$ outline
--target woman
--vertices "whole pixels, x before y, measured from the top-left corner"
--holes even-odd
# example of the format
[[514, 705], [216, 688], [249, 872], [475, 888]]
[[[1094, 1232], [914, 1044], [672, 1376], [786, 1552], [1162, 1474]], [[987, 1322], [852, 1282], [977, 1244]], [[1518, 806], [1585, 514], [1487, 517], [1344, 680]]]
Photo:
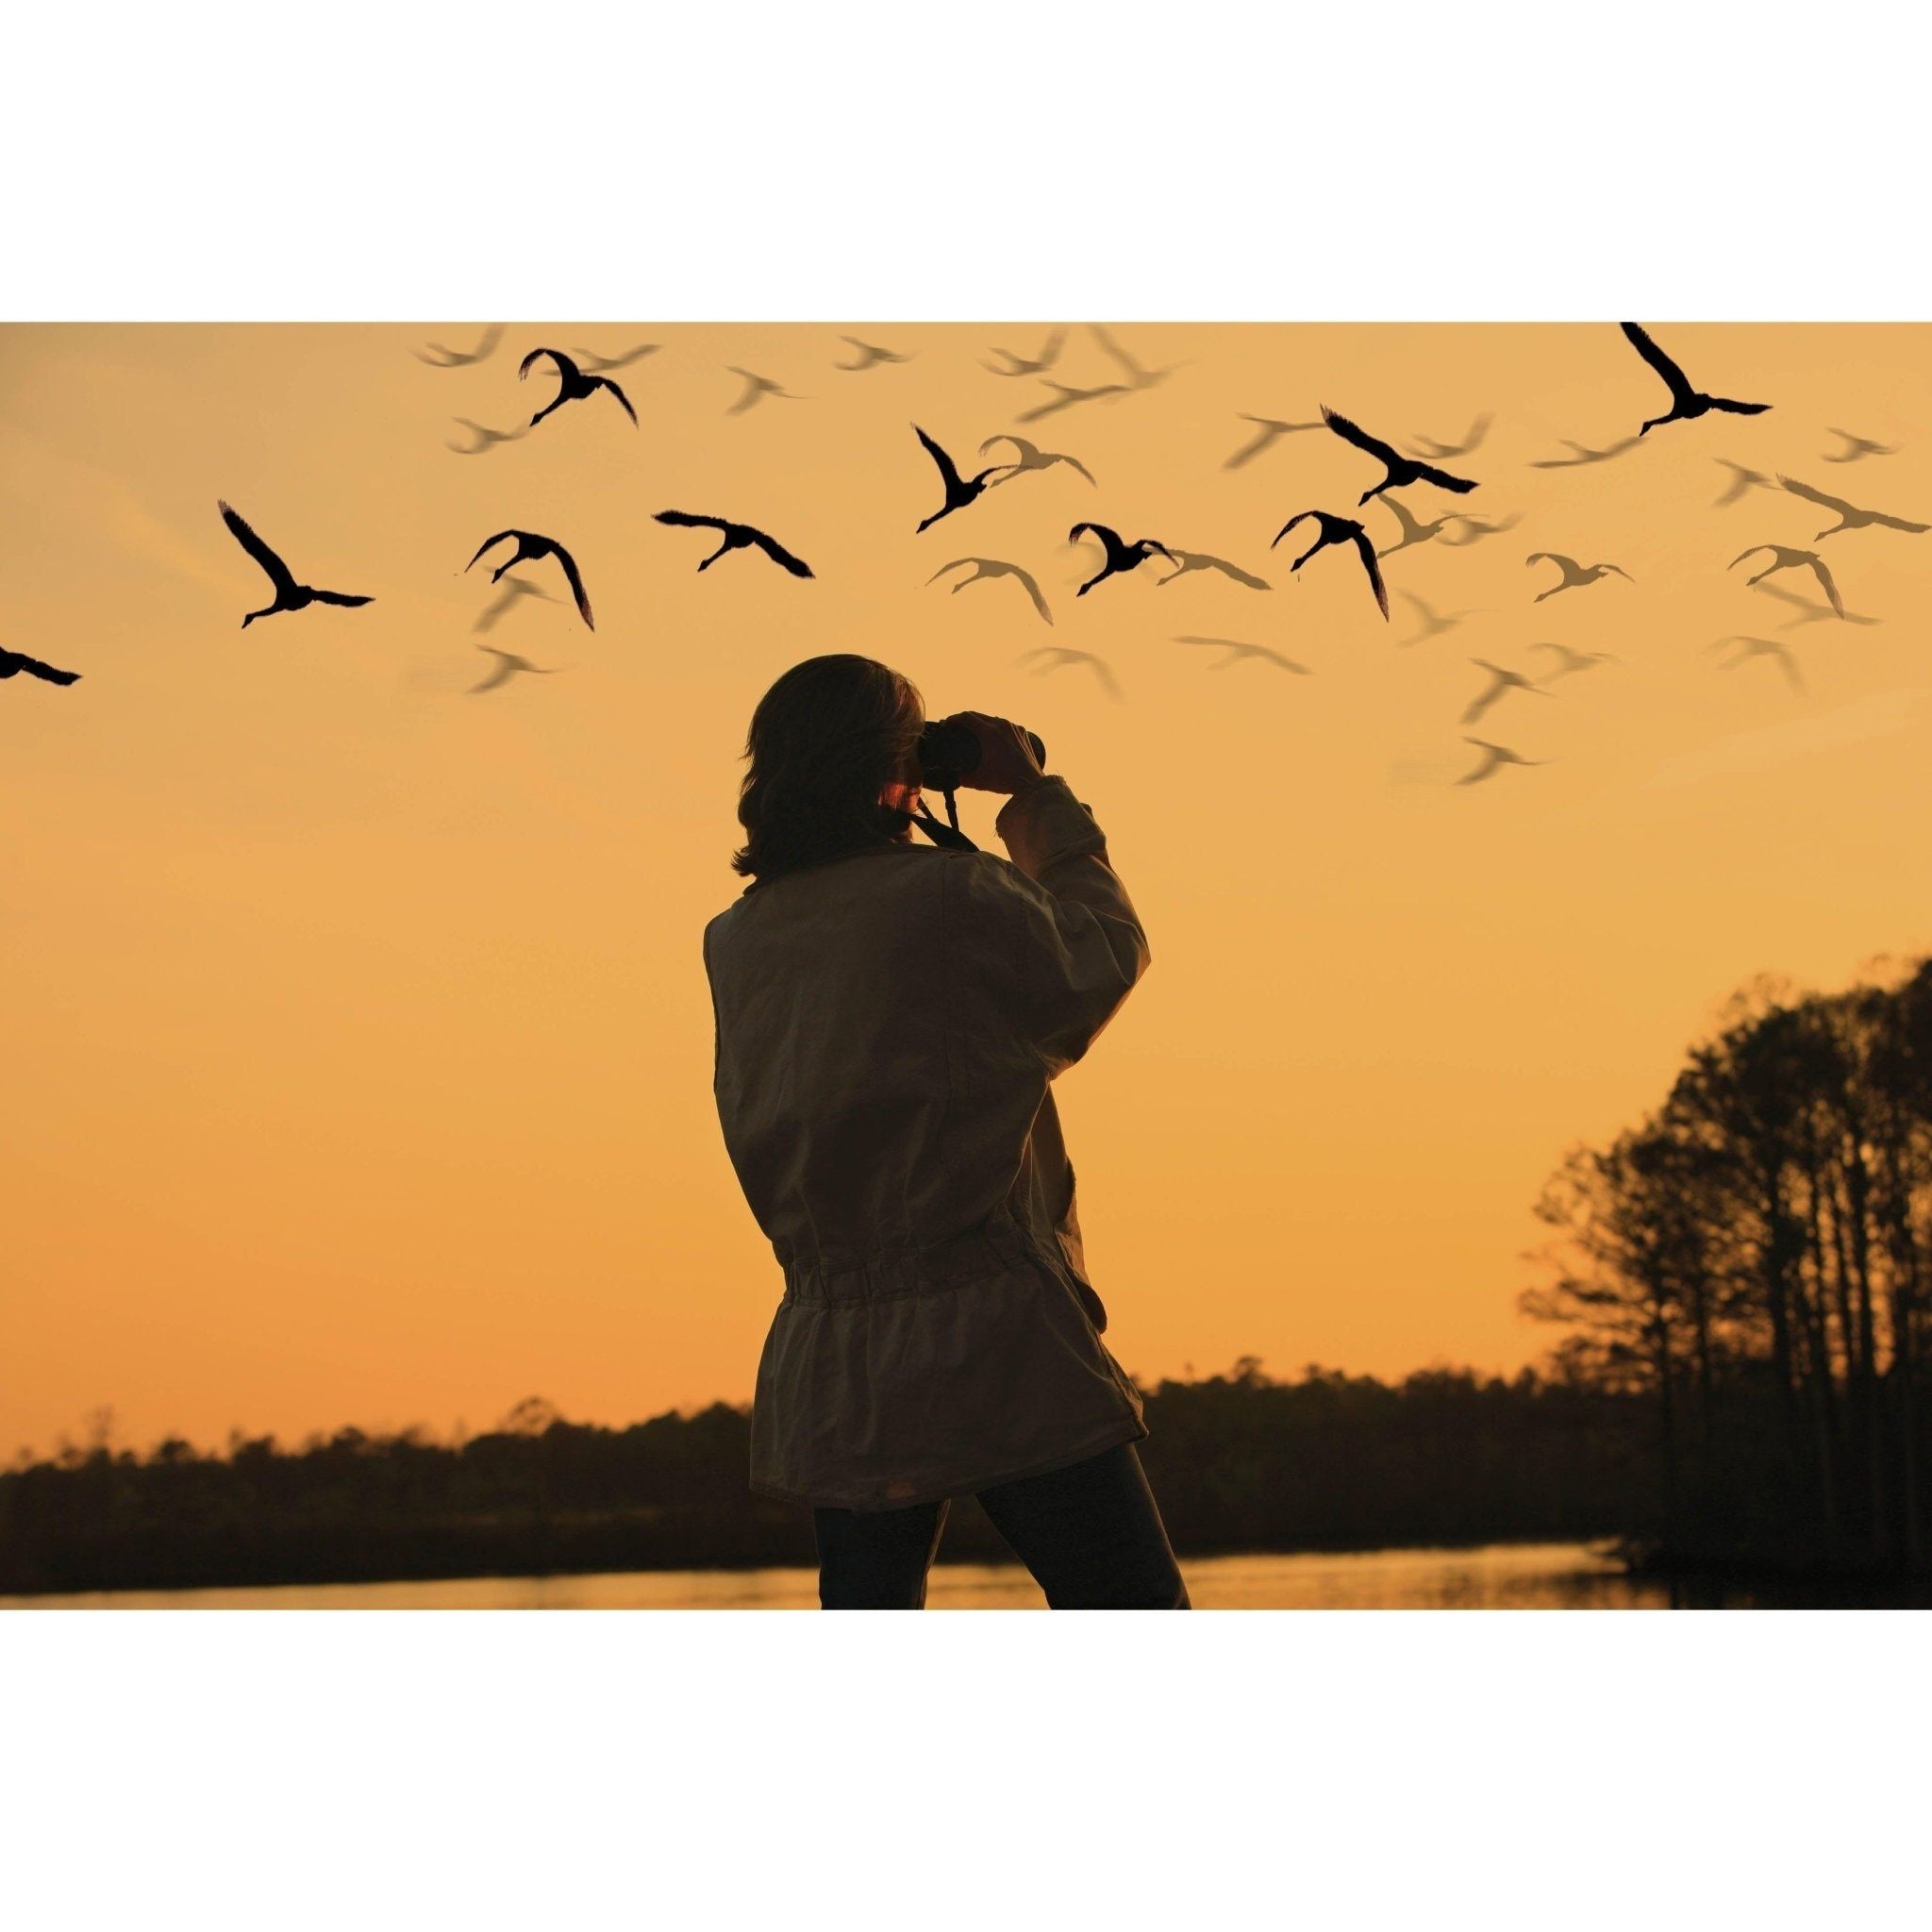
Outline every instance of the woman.
[[754, 712], [738, 814], [749, 837], [731, 863], [753, 881], [703, 936], [716, 1026], [714, 1090], [729, 1158], [786, 1280], [758, 1368], [752, 1419], [751, 1488], [813, 1507], [823, 1607], [920, 1608], [951, 1497], [973, 1492], [1058, 1608], [1191, 1607], [1134, 1444], [1147, 1434], [1139, 1392], [1099, 1339], [1108, 1316], [1086, 1276], [1073, 1183], [1049, 1081], [1082, 1057], [1147, 966], [1148, 944], [1094, 821], [1061, 777], [1045, 775], [1016, 724], [968, 711], [983, 757], [969, 784], [1009, 795], [995, 826], [1012, 858], [912, 842], [924, 704], [908, 679], [874, 660], [842, 653], [804, 661], [778, 678]]

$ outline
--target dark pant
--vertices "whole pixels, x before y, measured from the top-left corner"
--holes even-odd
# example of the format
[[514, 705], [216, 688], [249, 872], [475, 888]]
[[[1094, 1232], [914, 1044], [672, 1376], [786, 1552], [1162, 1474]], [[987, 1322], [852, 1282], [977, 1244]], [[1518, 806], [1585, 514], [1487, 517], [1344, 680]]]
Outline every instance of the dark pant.
[[[976, 1498], [994, 1526], [1044, 1591], [1050, 1608], [1191, 1608], [1190, 1599], [1133, 1441], [1070, 1466], [979, 1491]], [[938, 1549], [950, 1504], [944, 1501], [874, 1513], [824, 1507], [813, 1509], [822, 1608], [924, 1608], [928, 1571]]]

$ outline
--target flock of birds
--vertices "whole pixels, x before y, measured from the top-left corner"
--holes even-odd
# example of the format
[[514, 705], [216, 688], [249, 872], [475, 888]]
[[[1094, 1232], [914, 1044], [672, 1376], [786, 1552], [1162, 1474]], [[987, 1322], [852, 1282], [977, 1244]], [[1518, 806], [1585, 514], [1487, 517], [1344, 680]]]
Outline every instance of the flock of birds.
[[[1360, 516], [1312, 506], [1286, 519], [1270, 549], [1305, 525], [1314, 536], [1288, 566], [1293, 575], [1326, 549], [1352, 555], [1385, 622], [1391, 606], [1379, 560], [1427, 541], [1460, 548], [1509, 531], [1518, 516], [1491, 522], [1455, 507], [1424, 519], [1394, 492], [1423, 486], [1463, 500], [1480, 481], [1442, 466], [1471, 457], [1482, 444], [1491, 418], [1480, 415], [1456, 443], [1418, 437], [1406, 453], [1324, 404], [1314, 421], [1295, 422], [1242, 415], [1255, 431], [1223, 466], [1241, 469], [1284, 437], [1324, 429], [1380, 466], [1381, 475], [1359, 493], [1355, 511], [1377, 501], [1395, 518], [1400, 540], [1378, 550]], [[562, 408], [608, 395], [636, 428], [638, 412], [612, 373], [640, 362], [661, 346], [644, 342], [612, 356], [534, 346], [518, 364], [519, 382], [546, 362], [558, 391], [519, 427], [498, 430], [458, 417], [473, 441], [447, 447], [470, 457], [527, 435]], [[935, 468], [942, 500], [915, 525], [920, 535], [1022, 475], [1065, 466], [1097, 489], [1094, 476], [1078, 458], [1007, 432], [978, 444], [980, 458], [1003, 444], [1007, 454], [967, 475], [941, 444], [916, 424], [910, 427]], [[1068, 332], [1055, 327], [1036, 356], [996, 347], [982, 367], [998, 377], [1037, 379], [1050, 398], [1014, 418], [1023, 423], [1154, 388], [1185, 363], [1150, 371], [1096, 324], [1090, 333], [1121, 370], [1121, 380], [1079, 389], [1053, 378]], [[1624, 323], [1623, 335], [1667, 389], [1669, 408], [1602, 449], [1564, 441], [1571, 455], [1530, 465], [1559, 469], [1615, 459], [1656, 429], [1712, 413], [1757, 416], [1773, 407], [1700, 391], [1640, 325]], [[1158, 582], [1208, 572], [1252, 590], [1268, 590], [1267, 581], [1233, 562], [1084, 519], [1072, 525], [1067, 541], [1096, 543], [1098, 567], [1074, 591], [1079, 597], [1159, 558], [1168, 568]], [[508, 582], [474, 625], [487, 632], [522, 600], [559, 601], [532, 578], [508, 575], [520, 565], [554, 561], [587, 628], [595, 628], [591, 599], [575, 558], [553, 536], [512, 527], [487, 537], [464, 568], [467, 572], [504, 543], [511, 546], [491, 569], [491, 583]], [[1766, 541], [1741, 551], [1728, 568], [1769, 557], [1745, 581], [1797, 610], [1784, 629], [1828, 618], [1861, 625], [1878, 621], [1847, 611], [1830, 568], [1816, 550]], [[1781, 489], [1836, 516], [1812, 541], [1867, 528], [1923, 535], [1931, 525], [1860, 507], [1800, 480], [1717, 458], [1732, 478], [1714, 508], [1728, 508], [1757, 489]], [[373, 598], [305, 584], [237, 510], [223, 501], [217, 508], [231, 535], [270, 581], [271, 602], [243, 615], [242, 625], [319, 605], [358, 608]], [[1458, 721], [1472, 726], [1511, 691], [1548, 696], [1551, 684], [1617, 658], [1546, 641], [1529, 646], [1555, 658], [1541, 677], [1472, 658], [1489, 678]], [[756, 554], [798, 579], [814, 576], [809, 565], [768, 532], [727, 518], [673, 508], [655, 514], [662, 525], [710, 531], [718, 543], [696, 566], [701, 573], [737, 550]], [[941, 564], [928, 584], [966, 570], [949, 585], [954, 594], [984, 580], [1014, 579], [1045, 624], [1054, 618], [1037, 579], [1018, 563], [973, 554]], [[1557, 568], [1557, 579], [1537, 592], [1534, 603], [1629, 574], [1618, 564], [1537, 550], [1525, 563]], [[1802, 679], [1788, 645], [1738, 633], [1707, 647], [1729, 654], [1722, 669], [1766, 656], [1802, 691]], [[1256, 658], [1304, 675], [1308, 668], [1264, 645], [1188, 633], [1175, 641], [1224, 651], [1215, 669]], [[411, 353], [438, 370], [474, 366], [493, 355], [505, 331], [495, 325], [469, 350], [430, 342]], [[804, 400], [762, 374], [727, 364], [743, 387], [724, 413], [739, 415], [770, 400]], [[913, 360], [908, 353], [841, 335], [852, 358], [831, 366], [851, 375]], [[1481, 760], [1456, 783], [1477, 784], [1504, 766], [1547, 763], [1466, 733]], [[21, 675], [70, 686], [80, 675], [0, 647], [0, 680]], [[1109, 669], [1093, 653], [1040, 645], [1019, 660], [1088, 665], [1111, 697], [1120, 694]], [[491, 644], [476, 645], [499, 660], [475, 693], [550, 669]], [[1834, 427], [1840, 449], [1820, 458], [1839, 465], [1895, 454], [1897, 448]], [[1474, 611], [1438, 612], [1417, 595], [1401, 592], [1422, 625], [1409, 645], [1447, 632]], [[1824, 598], [1822, 605], [1766, 580], [1789, 571], [1807, 573]]]

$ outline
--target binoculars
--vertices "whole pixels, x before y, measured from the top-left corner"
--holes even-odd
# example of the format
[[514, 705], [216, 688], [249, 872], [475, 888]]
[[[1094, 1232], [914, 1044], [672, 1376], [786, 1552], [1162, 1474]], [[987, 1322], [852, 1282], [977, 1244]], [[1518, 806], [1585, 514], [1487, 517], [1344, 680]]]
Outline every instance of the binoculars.
[[[981, 755], [980, 741], [969, 725], [949, 719], [926, 724], [916, 747], [923, 788], [950, 795], [977, 767]], [[1036, 759], [1044, 767], [1046, 748], [1039, 736], [1026, 730], [1025, 735]]]

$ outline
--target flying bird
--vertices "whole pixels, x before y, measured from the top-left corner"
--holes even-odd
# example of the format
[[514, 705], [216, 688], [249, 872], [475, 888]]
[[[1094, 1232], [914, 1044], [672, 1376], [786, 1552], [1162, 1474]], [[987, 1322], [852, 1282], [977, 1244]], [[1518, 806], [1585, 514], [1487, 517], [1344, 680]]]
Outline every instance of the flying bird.
[[1557, 667], [1539, 682], [1545, 687], [1565, 676], [1592, 668], [1606, 662], [1614, 663], [1623, 661], [1611, 654], [1604, 652], [1581, 652], [1562, 642], [1538, 641], [1526, 646], [1531, 650], [1548, 650], [1557, 655]]
[[767, 395], [794, 400], [805, 399], [786, 391], [775, 381], [736, 365], [726, 365], [728, 372], [740, 375], [744, 381], [746, 386], [739, 400], [724, 410], [726, 414], [743, 413]]
[[1592, 449], [1568, 439], [1558, 439], [1560, 444], [1573, 453], [1568, 458], [1546, 459], [1531, 462], [1528, 467], [1543, 469], [1579, 466], [1608, 460], [1638, 445], [1640, 438], [1634, 435], [1599, 449]]
[[457, 423], [470, 431], [476, 441], [467, 449], [455, 443], [446, 443], [445, 447], [456, 453], [470, 456], [485, 453], [495, 444], [518, 440], [528, 434], [529, 425], [524, 425], [504, 432], [475, 423], [469, 419], [456, 418]]
[[1591, 584], [1611, 573], [1634, 582], [1627, 572], [1611, 563], [1598, 563], [1588, 566], [1581, 565], [1574, 559], [1560, 553], [1531, 553], [1525, 559], [1526, 565], [1547, 560], [1557, 562], [1562, 575], [1560, 581], [1532, 600], [1539, 603], [1563, 591]]
[[491, 582], [495, 582], [519, 562], [539, 559], [546, 556], [555, 557], [569, 585], [577, 608], [588, 628], [594, 629], [591, 608], [579, 570], [573, 557], [561, 544], [547, 537], [509, 527], [486, 540], [465, 568], [465, 573], [496, 544], [507, 540], [515, 540], [514, 553], [492, 572]]
[[1716, 667], [1722, 670], [1734, 670], [1753, 657], [1769, 656], [1777, 661], [1794, 690], [1803, 695], [1806, 688], [1797, 664], [1789, 647], [1773, 640], [1739, 634], [1718, 640], [1705, 647], [1707, 655], [1737, 644], [1744, 647], [1727, 662]]
[[1830, 495], [1802, 482], [1780, 474], [1777, 480], [1786, 491], [1836, 513], [1840, 522], [1818, 533], [1813, 541], [1845, 530], [1877, 526], [1916, 534], [1924, 533], [1931, 525], [1854, 507], [1843, 500]]
[[1122, 692], [1111, 672], [1102, 659], [1091, 653], [1059, 646], [1037, 646], [1023, 654], [1014, 662], [1019, 665], [1034, 658], [1045, 658], [1035, 675], [1042, 675], [1052, 670], [1067, 664], [1084, 663], [1091, 667], [1102, 687], [1117, 701], [1121, 700]]
[[1171, 583], [1180, 576], [1193, 572], [1214, 571], [1247, 588], [1263, 591], [1271, 588], [1267, 581], [1222, 558], [1207, 554], [1178, 550], [1172, 553], [1179, 567], [1158, 581], [1162, 584]]
[[1798, 628], [1811, 623], [1841, 618], [1843, 622], [1861, 626], [1872, 626], [1881, 623], [1880, 619], [1845, 610], [1836, 612], [1828, 604], [1817, 602], [1768, 581], [1755, 584], [1757, 592], [1779, 601], [1799, 613], [1779, 626], [1784, 630]]
[[834, 367], [847, 373], [858, 373], [886, 363], [903, 363], [913, 359], [913, 355], [899, 352], [869, 343], [850, 335], [841, 335], [840, 340], [849, 345], [858, 353], [859, 359], [855, 361], [835, 363]]
[[647, 356], [658, 351], [661, 345], [657, 343], [641, 343], [615, 356], [606, 357], [581, 348], [572, 351], [584, 370], [591, 373], [601, 373], [628, 366]]
[[1241, 412], [1238, 419], [1257, 425], [1259, 432], [1224, 461], [1223, 467], [1225, 471], [1241, 467], [1258, 456], [1283, 436], [1326, 427], [1321, 420], [1304, 423], [1269, 419]]
[[516, 603], [526, 597], [554, 602], [558, 601], [552, 594], [531, 580], [511, 576], [505, 582], [501, 595], [484, 609], [473, 626], [475, 632], [490, 631]]
[[1381, 503], [1395, 518], [1402, 532], [1401, 541], [1376, 553], [1379, 558], [1385, 558], [1435, 538], [1451, 523], [1464, 520], [1454, 512], [1447, 512], [1425, 525], [1416, 519], [1397, 496], [1383, 496]]
[[56, 668], [33, 657], [0, 647], [0, 681], [23, 674], [55, 685], [70, 686], [80, 678], [81, 674]]
[[1214, 671], [1229, 668], [1238, 661], [1260, 659], [1288, 672], [1299, 675], [1312, 675], [1308, 667], [1269, 647], [1229, 639], [1194, 635], [1178, 635], [1173, 640], [1185, 644], [1220, 647], [1229, 654], [1208, 668]]
[[298, 583], [282, 560], [224, 500], [217, 503], [224, 522], [243, 548], [268, 576], [275, 593], [270, 606], [245, 615], [241, 627], [245, 628], [256, 619], [281, 612], [301, 610], [315, 603], [342, 607], [360, 607], [373, 601], [373, 597], [323, 591]]
[[1066, 332], [1064, 327], [1052, 329], [1038, 358], [1023, 358], [1002, 348], [994, 347], [991, 352], [1009, 365], [1003, 368], [982, 361], [981, 366], [1001, 376], [1022, 376], [1029, 375], [1040, 375], [1056, 364], [1065, 341]]
[[504, 332], [503, 325], [495, 325], [488, 326], [476, 348], [467, 352], [451, 349], [440, 343], [430, 342], [425, 349], [412, 349], [411, 353], [420, 360], [432, 366], [445, 369], [472, 365], [488, 358], [498, 344]]
[[1123, 368], [1126, 378], [1125, 387], [1137, 391], [1154, 387], [1184, 364], [1170, 365], [1157, 370], [1149, 370], [1129, 354], [1104, 327], [1098, 325], [1089, 325], [1090, 333], [1108, 355]]
[[1043, 470], [1058, 464], [1067, 464], [1092, 485], [1097, 481], [1077, 458], [1063, 453], [1046, 453], [1031, 442], [1009, 434], [1000, 434], [988, 439], [979, 445], [978, 453], [983, 457], [993, 444], [1003, 442], [1010, 444], [1017, 454], [1015, 461], [1002, 466], [1008, 473], [995, 480], [999, 483], [1005, 483], [1024, 473]]
[[1459, 723], [1468, 724], [1475, 723], [1510, 690], [1519, 690], [1535, 694], [1549, 695], [1537, 683], [1523, 674], [1508, 670], [1480, 658], [1470, 658], [1472, 663], [1491, 674], [1491, 682], [1462, 712]]
[[1042, 385], [1056, 392], [1056, 400], [1020, 413], [1014, 420], [1024, 424], [1040, 420], [1083, 402], [1124, 395], [1130, 391], [1125, 384], [1102, 385], [1088, 389], [1078, 389], [1046, 378], [1041, 378]]
[[468, 694], [475, 694], [495, 689], [508, 682], [519, 673], [548, 675], [566, 667], [539, 667], [524, 657], [490, 645], [476, 645], [477, 649], [488, 652], [500, 660], [488, 677], [469, 689]]
[[1110, 527], [1083, 521], [1071, 527], [1067, 541], [1074, 542], [1085, 533], [1091, 533], [1101, 543], [1105, 553], [1105, 562], [1100, 572], [1079, 587], [1076, 595], [1083, 595], [1109, 575], [1133, 571], [1157, 552], [1173, 562], [1176, 560], [1172, 551], [1155, 540], [1143, 538], [1127, 543]]
[[655, 520], [667, 525], [681, 527], [703, 527], [717, 530], [722, 540], [719, 548], [704, 558], [696, 568], [701, 572], [734, 549], [757, 548], [786, 571], [797, 577], [809, 578], [814, 575], [807, 564], [776, 541], [753, 526], [723, 519], [674, 510], [656, 513]]
[[[1464, 534], [1457, 536], [1446, 535], [1441, 539], [1445, 545], [1454, 548], [1470, 547], [1491, 536], [1507, 533], [1522, 522], [1522, 512], [1509, 514], [1502, 522], [1494, 523], [1464, 513], [1456, 515], [1452, 520], [1462, 527]], [[1396, 499], [1385, 498], [1392, 506]]]
[[1476, 418], [1460, 442], [1447, 445], [1419, 435], [1409, 446], [1412, 454], [1439, 461], [1469, 455], [1479, 447], [1492, 420], [1490, 414], [1484, 413]]
[[915, 424], [915, 433], [940, 471], [945, 494], [942, 507], [917, 525], [915, 534], [922, 532], [939, 520], [975, 502], [1005, 465], [990, 465], [969, 479], [963, 477], [946, 451]]
[[1826, 454], [1821, 459], [1836, 463], [1845, 463], [1857, 460], [1867, 456], [1886, 456], [1898, 453], [1899, 445], [1884, 445], [1839, 428], [1829, 428], [1828, 433], [1840, 439], [1845, 446], [1844, 453], [1835, 456]]
[[1733, 473], [1732, 479], [1724, 493], [1713, 504], [1713, 508], [1730, 507], [1754, 488], [1771, 489], [1774, 487], [1770, 476], [1724, 458], [1713, 458], [1716, 462]]
[[636, 427], [638, 421], [636, 413], [623, 389], [609, 376], [585, 374], [571, 358], [557, 350], [541, 347], [531, 350], [519, 365], [519, 380], [525, 379], [532, 366], [541, 358], [548, 357], [553, 362], [559, 379], [559, 389], [556, 397], [529, 420], [532, 428], [548, 415], [570, 401], [588, 398], [600, 390], [608, 390], [619, 402]]
[[1387, 621], [1389, 614], [1388, 595], [1372, 543], [1361, 523], [1314, 508], [1297, 514], [1284, 525], [1270, 547], [1274, 547], [1297, 524], [1310, 519], [1317, 523], [1319, 534], [1315, 542], [1290, 566], [1294, 574], [1324, 547], [1353, 544], [1362, 562], [1380, 610]]
[[1425, 481], [1457, 493], [1465, 493], [1478, 487], [1475, 481], [1460, 477], [1427, 463], [1414, 460], [1359, 428], [1355, 423], [1324, 406], [1321, 412], [1325, 425], [1339, 437], [1382, 462], [1386, 472], [1382, 481], [1364, 492], [1357, 501], [1362, 504], [1391, 489]]
[[961, 578], [950, 587], [954, 595], [973, 583], [1008, 575], [1018, 581], [1027, 593], [1042, 621], [1051, 625], [1053, 618], [1037, 582], [1030, 573], [1015, 563], [980, 557], [968, 557], [956, 559], [942, 566], [926, 580], [929, 585], [949, 572], [972, 565], [972, 575]]
[[1652, 427], [1680, 420], [1693, 420], [1714, 409], [1727, 413], [1753, 415], [1766, 411], [1772, 406], [1714, 396], [1693, 389], [1679, 368], [1638, 324], [1624, 323], [1620, 325], [1625, 337], [1671, 391], [1672, 405], [1667, 414], [1645, 422], [1638, 432], [1641, 437]]
[[1533, 760], [1523, 758], [1511, 749], [1466, 735], [1463, 741], [1477, 746], [1485, 753], [1485, 759], [1463, 777], [1456, 781], [1458, 786], [1471, 785], [1487, 779], [1503, 765], [1536, 766], [1550, 760]]
[[1753, 545], [1731, 561], [1730, 568], [1761, 552], [1770, 551], [1774, 560], [1755, 575], [1746, 579], [1747, 583], [1755, 586], [1771, 574], [1787, 569], [1807, 568], [1812, 571], [1832, 608], [1840, 619], [1844, 616], [1842, 602], [1828, 567], [1814, 552], [1771, 543]]
[[1398, 593], [1416, 609], [1423, 627], [1414, 638], [1394, 641], [1400, 645], [1413, 645], [1451, 630], [1470, 615], [1488, 614], [1481, 610], [1462, 610], [1442, 614], [1437, 612], [1419, 596], [1407, 591]]

